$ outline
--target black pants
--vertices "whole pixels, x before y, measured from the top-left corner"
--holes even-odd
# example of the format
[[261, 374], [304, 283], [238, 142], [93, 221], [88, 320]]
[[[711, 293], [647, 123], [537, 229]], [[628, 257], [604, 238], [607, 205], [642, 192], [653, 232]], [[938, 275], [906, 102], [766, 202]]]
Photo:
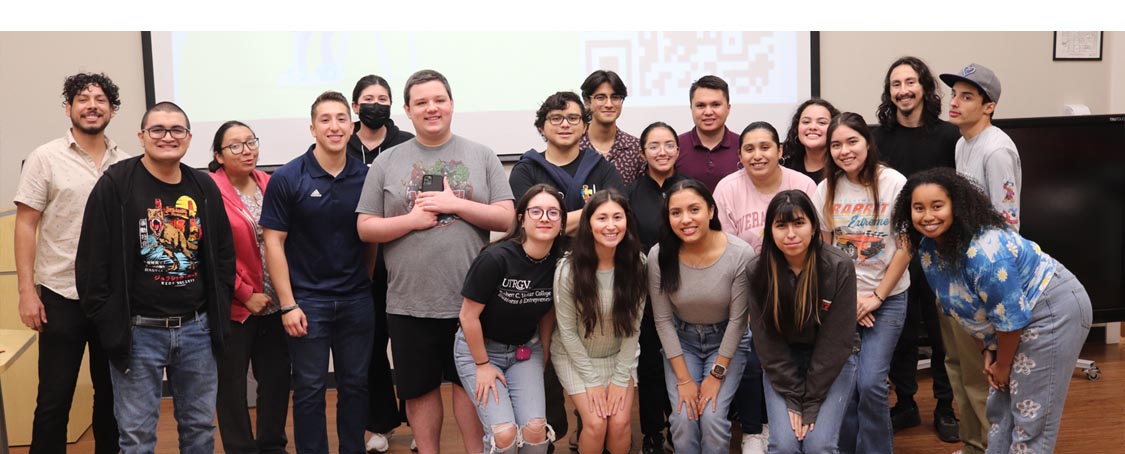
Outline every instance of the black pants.
[[744, 435], [758, 434], [762, 433], [762, 425], [768, 423], [768, 418], [765, 406], [763, 372], [761, 363], [756, 352], [752, 349], [748, 356], [748, 362], [744, 369], [736, 395], [733, 407], [737, 412], [741, 430]]
[[942, 406], [953, 401], [952, 388], [944, 365], [945, 353], [943, 347], [935, 297], [926, 280], [916, 257], [910, 264], [910, 290], [907, 296], [908, 306], [903, 330], [894, 352], [890, 366], [889, 378], [894, 387], [899, 402], [911, 402], [918, 390], [917, 371], [919, 332], [924, 327], [932, 349], [930, 368], [933, 378], [933, 394]]
[[653, 436], [662, 433], [666, 426], [668, 415], [672, 412], [665, 382], [663, 350], [659, 336], [656, 330], [650, 301], [645, 307], [639, 338], [640, 354], [637, 369], [638, 381], [637, 385], [641, 432], [646, 436]]
[[[223, 447], [225, 453], [284, 453], [288, 441], [285, 431], [290, 393], [290, 359], [280, 311], [266, 316], [251, 316], [243, 323], [229, 321], [230, 331], [224, 352], [218, 359], [218, 384], [216, 409]], [[247, 372], [251, 364], [257, 385], [256, 418], [257, 438], [253, 431], [247, 405]]]
[[96, 453], [117, 453], [119, 449], [119, 434], [113, 410], [113, 394], [109, 371], [109, 362], [97, 335], [95, 326], [84, 314], [77, 300], [70, 300], [42, 286], [40, 296], [48, 320], [39, 335], [40, 350], [38, 368], [39, 380], [37, 401], [34, 418], [30, 453], [66, 454], [66, 436], [70, 410], [85, 348], [88, 343], [90, 352], [90, 373], [94, 391], [93, 398], [93, 429]]
[[[545, 401], [545, 419], [555, 432], [556, 440], [560, 440], [565, 437], [569, 429], [569, 424], [565, 408], [565, 393], [555, 371], [552, 361], [548, 361], [545, 368], [544, 375]], [[581, 420], [578, 418], [579, 430], [581, 430]]]
[[381, 251], [377, 258], [372, 284], [372, 293], [375, 319], [372, 354], [368, 372], [368, 387], [369, 399], [368, 418], [366, 429], [373, 433], [386, 433], [398, 427], [405, 419], [405, 401], [400, 402], [396, 398], [393, 380], [387, 350], [389, 336], [388, 334], [386, 305], [387, 301], [387, 271]]

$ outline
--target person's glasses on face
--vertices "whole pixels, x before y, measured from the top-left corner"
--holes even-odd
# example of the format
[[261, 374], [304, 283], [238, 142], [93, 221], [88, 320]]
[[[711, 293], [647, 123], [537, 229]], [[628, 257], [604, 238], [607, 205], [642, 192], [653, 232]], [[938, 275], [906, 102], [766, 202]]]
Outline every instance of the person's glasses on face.
[[670, 153], [676, 151], [678, 148], [678, 143], [670, 141], [662, 144], [657, 142], [650, 143], [645, 146], [646, 150], [651, 153], [657, 153], [662, 149]]
[[555, 125], [556, 126], [561, 125], [565, 119], [570, 125], [578, 125], [582, 120], [582, 116], [578, 114], [560, 115], [562, 114], [556, 114], [552, 115], [548, 115], [547, 119], [551, 125]]
[[189, 129], [179, 126], [175, 126], [171, 128], [167, 128], [160, 126], [155, 126], [144, 130], [148, 132], [149, 137], [155, 140], [163, 139], [167, 134], [171, 134], [172, 138], [177, 139], [185, 139], [190, 132]]
[[625, 98], [625, 96], [615, 94], [613, 95], [598, 94], [591, 97], [596, 103], [604, 105], [607, 101], [611, 101], [614, 104], [618, 104], [622, 103]]
[[246, 149], [253, 150], [258, 150], [260, 142], [260, 139], [255, 137], [251, 139], [244, 142], [240, 142], [231, 144], [223, 148], [229, 149], [232, 154], [237, 156], [242, 154]]
[[541, 220], [545, 214], [548, 220], [554, 222], [559, 220], [561, 216], [561, 211], [556, 208], [550, 208], [545, 210], [537, 207], [527, 208], [526, 212], [529, 217], [534, 220]]

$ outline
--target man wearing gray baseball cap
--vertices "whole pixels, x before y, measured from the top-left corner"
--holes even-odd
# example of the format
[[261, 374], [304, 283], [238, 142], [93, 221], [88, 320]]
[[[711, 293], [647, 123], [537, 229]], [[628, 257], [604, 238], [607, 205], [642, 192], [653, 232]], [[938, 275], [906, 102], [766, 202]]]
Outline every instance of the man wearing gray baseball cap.
[[[940, 79], [953, 89], [950, 104], [949, 121], [959, 128], [962, 137], [958, 140], [955, 150], [956, 170], [979, 185], [1014, 231], [1019, 229], [1019, 204], [1022, 181], [1020, 159], [1015, 145], [1006, 133], [991, 124], [991, 120], [1001, 93], [1001, 84], [994, 71], [973, 62], [955, 74], [941, 74]], [[962, 454], [982, 454], [987, 447], [989, 427], [985, 409], [989, 386], [987, 376], [981, 372], [984, 368], [984, 360], [979, 343], [951, 317], [941, 313], [939, 317], [946, 352], [945, 363], [956, 401], [961, 409], [960, 437], [964, 444]]]

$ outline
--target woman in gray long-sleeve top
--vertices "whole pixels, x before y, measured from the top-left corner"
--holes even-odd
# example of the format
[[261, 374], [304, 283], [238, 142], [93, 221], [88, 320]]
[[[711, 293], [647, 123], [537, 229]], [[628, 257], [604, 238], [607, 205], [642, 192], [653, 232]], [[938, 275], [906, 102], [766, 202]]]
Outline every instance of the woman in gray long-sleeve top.
[[705, 186], [697, 180], [690, 179], [675, 183], [669, 190], [663, 207], [662, 226], [663, 238], [649, 253], [649, 285], [655, 323], [664, 350], [666, 384], [673, 409], [671, 417], [671, 437], [678, 452], [700, 453], [728, 452], [731, 433], [727, 414], [746, 363], [750, 337], [746, 335], [746, 306], [749, 289], [746, 270], [754, 256], [753, 247], [737, 237], [723, 232], [717, 218], [714, 199]]
[[778, 193], [771, 201], [766, 211], [762, 253], [749, 269], [750, 293], [749, 313], [755, 349], [760, 358], [765, 375], [765, 393], [768, 416], [772, 422], [768, 446], [771, 453], [806, 453], [835, 452], [842, 421], [855, 382], [856, 362], [854, 352], [858, 345], [856, 330], [856, 275], [850, 257], [836, 248], [823, 247], [818, 228], [817, 211], [806, 194], [796, 189]]

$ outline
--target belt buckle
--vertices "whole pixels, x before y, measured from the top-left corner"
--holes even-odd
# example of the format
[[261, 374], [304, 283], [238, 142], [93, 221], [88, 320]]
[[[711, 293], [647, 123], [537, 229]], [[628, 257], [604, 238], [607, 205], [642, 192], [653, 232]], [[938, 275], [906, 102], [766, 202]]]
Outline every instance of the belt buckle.
[[165, 323], [165, 328], [180, 328], [182, 325], [182, 316], [175, 316], [166, 318]]

